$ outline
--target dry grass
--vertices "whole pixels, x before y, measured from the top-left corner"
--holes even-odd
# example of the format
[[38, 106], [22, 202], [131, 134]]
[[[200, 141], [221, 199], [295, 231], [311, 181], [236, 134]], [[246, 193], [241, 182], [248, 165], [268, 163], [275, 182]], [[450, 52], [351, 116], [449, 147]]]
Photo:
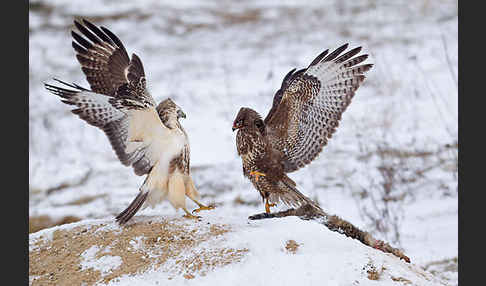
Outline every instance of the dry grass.
[[378, 280], [380, 279], [382, 274], [386, 268], [383, 266], [379, 269], [375, 266], [371, 260], [369, 260], [369, 261], [363, 268], [363, 270], [366, 270], [367, 274], [367, 278], [370, 280]]
[[437, 266], [442, 266], [445, 272], [446, 271], [458, 271], [458, 258], [456, 257], [452, 257], [454, 258], [440, 260], [438, 261], [434, 261], [427, 264], [424, 268], [426, 270], [430, 270], [433, 274], [434, 272], [434, 270], [430, 269]]
[[70, 223], [76, 222], [81, 220], [81, 218], [74, 216], [66, 216], [62, 218], [57, 220], [53, 220], [51, 217], [45, 215], [41, 216], [29, 217], [29, 233], [33, 233], [43, 229], [65, 224]]
[[424, 267], [425, 270], [442, 279], [452, 281], [450, 280], [455, 280], [454, 276], [457, 275], [458, 269], [458, 256], [447, 259], [445, 259], [431, 262], [426, 264]]
[[[361, 152], [357, 159], [367, 164], [372, 161], [376, 168], [369, 168], [369, 182], [361, 185], [358, 190], [353, 191], [354, 197], [362, 217], [366, 220], [368, 231], [380, 233], [387, 240], [400, 247], [401, 243], [400, 231], [401, 223], [405, 216], [406, 204], [416, 199], [418, 190], [423, 189], [428, 186], [441, 192], [443, 196], [452, 196], [457, 190], [452, 189], [444, 180], [428, 175], [438, 171], [452, 175], [457, 174], [457, 156], [453, 156], [459, 148], [457, 142], [440, 146], [434, 149], [422, 150], [414, 148], [400, 149], [385, 141], [378, 141], [371, 147], [366, 147], [360, 142]], [[348, 186], [353, 186], [349, 179], [344, 179]]]

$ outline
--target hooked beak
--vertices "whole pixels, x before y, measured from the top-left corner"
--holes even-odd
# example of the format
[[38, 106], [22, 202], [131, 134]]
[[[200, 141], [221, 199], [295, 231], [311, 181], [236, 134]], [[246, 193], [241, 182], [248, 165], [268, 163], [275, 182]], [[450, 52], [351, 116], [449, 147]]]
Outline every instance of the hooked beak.
[[178, 118], [182, 118], [180, 117], [185, 118], [186, 118], [186, 114], [181, 110], [178, 110], [177, 112]]
[[233, 133], [234, 131], [243, 127], [241, 123], [239, 122], [234, 122], [232, 128]]

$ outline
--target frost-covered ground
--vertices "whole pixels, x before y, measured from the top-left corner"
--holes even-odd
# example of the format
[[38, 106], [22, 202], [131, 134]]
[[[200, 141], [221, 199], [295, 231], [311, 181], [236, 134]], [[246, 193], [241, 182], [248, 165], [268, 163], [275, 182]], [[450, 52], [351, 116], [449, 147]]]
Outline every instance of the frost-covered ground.
[[[458, 58], [457, 1], [252, 1], [68, 1], [52, 0], [48, 1], [30, 1], [29, 26], [29, 135], [30, 217], [47, 215], [55, 219], [71, 215], [83, 219], [107, 218], [123, 210], [135, 196], [144, 178], [135, 176], [130, 169], [119, 163], [104, 134], [70, 113], [69, 108], [43, 89], [42, 83], [54, 77], [87, 85], [71, 47], [70, 31], [74, 17], [87, 17], [97, 24], [106, 26], [120, 37], [129, 52], [136, 52], [143, 61], [150, 89], [157, 102], [171, 96], [184, 110], [188, 118], [182, 122], [191, 140], [191, 162], [194, 180], [205, 202], [215, 202], [219, 207], [214, 212], [240, 223], [249, 215], [263, 210], [259, 195], [241, 174], [241, 161], [236, 155], [235, 134], [230, 131], [232, 122], [241, 105], [251, 107], [264, 115], [270, 108], [273, 95], [289, 69], [304, 67], [324, 49], [332, 49], [346, 42], [353, 46], [361, 45], [370, 56], [369, 61], [375, 64], [341, 121], [340, 126], [317, 160], [304, 169], [290, 175], [303, 193], [318, 201], [327, 212], [338, 215], [395, 246], [402, 248], [415, 264], [444, 276], [452, 285], [457, 284], [457, 267], [441, 267], [441, 261], [454, 261], [458, 254], [457, 241], [457, 151], [458, 147], [457, 102], [457, 74]], [[155, 208], [143, 210], [139, 215], [173, 215], [174, 211], [167, 202]]]
[[[417, 265], [407, 263], [394, 256], [366, 246], [355, 240], [331, 231], [315, 221], [304, 221], [294, 217], [272, 220], [247, 222], [231, 215], [224, 217], [214, 212], [206, 215], [200, 222], [189, 222], [174, 215], [154, 217], [138, 216], [125, 227], [118, 226], [111, 218], [88, 220], [41, 230], [30, 236], [29, 259], [33, 264], [29, 270], [34, 274], [29, 277], [33, 285], [44, 285], [48, 283], [59, 285], [101, 282], [110, 285], [226, 285], [413, 285], [418, 286], [449, 285], [444, 281]], [[137, 273], [137, 265], [145, 270]], [[288, 229], [296, 230], [289, 233]]]

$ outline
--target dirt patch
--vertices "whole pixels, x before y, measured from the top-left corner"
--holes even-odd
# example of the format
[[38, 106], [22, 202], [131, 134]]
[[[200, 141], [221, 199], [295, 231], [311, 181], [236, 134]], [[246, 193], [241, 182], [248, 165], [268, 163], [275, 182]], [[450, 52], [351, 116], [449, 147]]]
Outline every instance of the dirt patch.
[[[146, 271], [153, 268], [167, 273], [169, 277], [182, 276], [189, 280], [199, 275], [204, 275], [209, 271], [217, 267], [240, 261], [249, 249], [236, 249], [221, 247], [209, 248], [196, 248], [200, 243], [213, 239], [218, 239], [230, 230], [229, 226], [223, 225], [211, 225], [201, 222], [189, 222], [184, 219], [172, 219], [154, 222], [150, 221], [137, 222], [122, 228], [111, 224], [104, 224], [88, 226], [79, 226], [71, 229], [54, 231], [51, 240], [39, 239], [30, 243], [35, 247], [29, 253], [29, 276], [33, 285], [79, 285], [83, 283], [90, 285], [97, 283], [106, 283], [125, 274], [132, 275]], [[93, 263], [99, 264], [110, 259], [120, 261], [114, 268], [112, 263], [92, 268]], [[86, 267], [87, 253], [91, 253], [93, 257]], [[164, 264], [169, 261], [173, 262], [168, 267]]]
[[78, 217], [72, 216], [66, 216], [60, 219], [56, 220], [55, 220], [48, 216], [45, 215], [41, 216], [29, 217], [29, 233], [33, 233], [43, 229], [65, 224], [70, 223], [76, 222], [82, 220]]
[[287, 252], [294, 254], [296, 253], [300, 245], [294, 240], [287, 240], [286, 243], [285, 248]]

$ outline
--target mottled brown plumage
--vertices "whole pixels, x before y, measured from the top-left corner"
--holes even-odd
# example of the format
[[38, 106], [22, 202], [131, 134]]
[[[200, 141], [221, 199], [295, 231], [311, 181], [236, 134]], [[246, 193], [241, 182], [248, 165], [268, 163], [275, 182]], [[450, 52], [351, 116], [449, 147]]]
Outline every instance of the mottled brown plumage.
[[239, 129], [236, 138], [238, 154], [242, 159], [244, 175], [249, 178], [264, 200], [267, 213], [271, 205], [281, 202], [288, 206], [293, 207], [309, 204], [319, 209], [319, 207], [296, 189], [296, 184], [285, 174], [298, 170], [313, 161], [319, 154], [337, 128], [343, 112], [345, 111], [356, 91], [365, 78], [364, 73], [371, 68], [373, 64], [364, 64], [358, 65], [367, 59], [368, 55], [355, 56], [361, 51], [361, 46], [344, 53], [349, 44], [345, 44], [329, 54], [327, 49], [314, 59], [308, 67], [297, 71], [293, 68], [284, 78], [281, 86], [274, 97], [272, 106], [264, 121], [257, 112], [249, 108], [241, 108], [233, 124], [233, 130]]

